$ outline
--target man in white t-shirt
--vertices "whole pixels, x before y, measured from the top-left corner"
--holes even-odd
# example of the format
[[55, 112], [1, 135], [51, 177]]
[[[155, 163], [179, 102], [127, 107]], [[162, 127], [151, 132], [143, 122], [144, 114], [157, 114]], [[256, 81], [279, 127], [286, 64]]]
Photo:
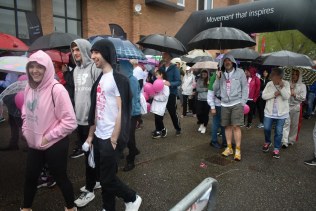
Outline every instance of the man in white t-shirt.
[[95, 164], [100, 173], [100, 180], [102, 188], [103, 210], [115, 210], [115, 197], [123, 198], [127, 211], [136, 211], [139, 209], [142, 199], [137, 195], [135, 191], [131, 189], [120, 180], [116, 175], [118, 168], [117, 160], [119, 152], [126, 144], [128, 140], [128, 134], [130, 125], [131, 109], [130, 105], [131, 97], [129, 82], [127, 77], [116, 71], [116, 57], [114, 45], [108, 40], [104, 39], [96, 42], [91, 49], [91, 57], [98, 68], [102, 69], [103, 74], [101, 74], [93, 86], [91, 93], [91, 106], [89, 118], [90, 129], [88, 138], [86, 142], [91, 146], [93, 140]]

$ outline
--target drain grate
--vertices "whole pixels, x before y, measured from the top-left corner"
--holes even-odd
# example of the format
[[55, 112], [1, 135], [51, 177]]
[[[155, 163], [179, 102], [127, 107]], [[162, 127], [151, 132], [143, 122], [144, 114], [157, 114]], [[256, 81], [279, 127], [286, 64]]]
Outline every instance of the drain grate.
[[209, 162], [213, 164], [224, 166], [226, 166], [230, 164], [234, 163], [234, 161], [219, 155], [213, 155], [213, 156], [205, 158], [205, 161]]

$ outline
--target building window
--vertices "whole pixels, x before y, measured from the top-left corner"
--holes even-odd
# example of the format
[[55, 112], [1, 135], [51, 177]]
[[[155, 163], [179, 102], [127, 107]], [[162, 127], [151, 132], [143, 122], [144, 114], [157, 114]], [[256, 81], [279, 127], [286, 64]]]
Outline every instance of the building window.
[[71, 33], [77, 35], [82, 36], [82, 27], [81, 6], [81, 0], [53, 0], [53, 13], [54, 27], [54, 31]]
[[9, 34], [15, 36], [28, 43], [29, 38], [30, 39], [28, 26], [27, 21], [26, 12], [34, 12], [35, 10], [35, 4], [34, 0], [0, 0], [0, 18], [1, 32]]
[[178, 0], [177, 3], [180, 7], [181, 6], [185, 7], [185, 0]]
[[213, 0], [197, 0], [198, 4], [197, 2], [197, 9], [200, 10], [208, 10], [213, 8]]

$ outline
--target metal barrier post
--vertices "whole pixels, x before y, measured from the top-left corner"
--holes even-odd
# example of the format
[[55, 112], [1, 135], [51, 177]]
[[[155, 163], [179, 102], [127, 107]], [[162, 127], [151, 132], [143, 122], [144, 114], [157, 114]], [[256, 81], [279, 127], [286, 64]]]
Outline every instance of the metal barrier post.
[[169, 211], [186, 211], [195, 203], [211, 188], [212, 188], [210, 194], [207, 205], [207, 211], [211, 211], [214, 210], [216, 203], [216, 198], [218, 185], [218, 181], [213, 178], [210, 177], [205, 179], [195, 188], [187, 195], [177, 204]]

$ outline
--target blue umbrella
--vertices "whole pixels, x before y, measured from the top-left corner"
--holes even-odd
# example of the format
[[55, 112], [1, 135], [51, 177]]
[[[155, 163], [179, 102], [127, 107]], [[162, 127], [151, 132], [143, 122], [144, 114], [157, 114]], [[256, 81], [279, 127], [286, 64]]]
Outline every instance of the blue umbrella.
[[119, 38], [110, 37], [106, 37], [96, 36], [91, 42], [92, 46], [96, 41], [103, 39], [107, 39], [110, 40], [113, 44], [115, 48], [118, 60], [131, 59], [136, 59], [144, 61], [147, 60], [145, 56], [141, 50], [139, 49], [132, 43], [128, 40], [123, 40]]

